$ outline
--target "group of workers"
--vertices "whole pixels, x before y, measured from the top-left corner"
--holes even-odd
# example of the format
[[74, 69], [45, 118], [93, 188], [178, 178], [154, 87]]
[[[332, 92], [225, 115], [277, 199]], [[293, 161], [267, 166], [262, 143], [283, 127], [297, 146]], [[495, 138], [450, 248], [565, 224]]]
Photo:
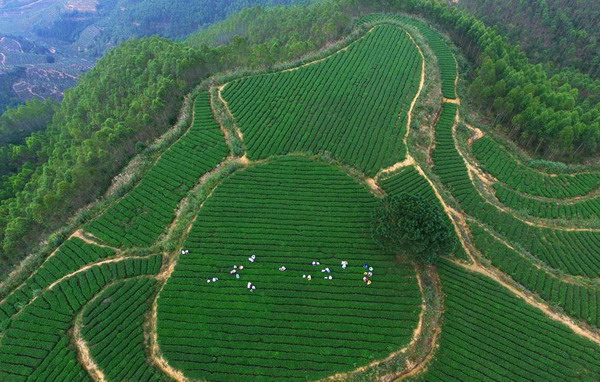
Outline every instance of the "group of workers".
[[[368, 285], [372, 285], [373, 268], [367, 264], [363, 265], [364, 270], [363, 274], [363, 281]], [[243, 265], [234, 265], [230, 271], [230, 275], [234, 275], [236, 279], [240, 279], [240, 272], [244, 269]], [[320, 271], [325, 274], [323, 279], [329, 280], [333, 280], [332, 271], [328, 266]], [[249, 282], [247, 284], [247, 289], [251, 291], [256, 290], [256, 286]], [[256, 255], [252, 254], [248, 259], [249, 263], [254, 263], [256, 260]], [[215, 282], [219, 281], [218, 277], [207, 278], [207, 283]], [[341, 267], [344, 271], [348, 266], [348, 261], [341, 261]], [[302, 278], [309, 280], [312, 280], [312, 274], [303, 274]], [[320, 265], [320, 261], [312, 261], [310, 265], [315, 266]], [[283, 272], [288, 270], [286, 266], [282, 266], [277, 269]], [[182, 250], [180, 254], [190, 254], [189, 250]]]

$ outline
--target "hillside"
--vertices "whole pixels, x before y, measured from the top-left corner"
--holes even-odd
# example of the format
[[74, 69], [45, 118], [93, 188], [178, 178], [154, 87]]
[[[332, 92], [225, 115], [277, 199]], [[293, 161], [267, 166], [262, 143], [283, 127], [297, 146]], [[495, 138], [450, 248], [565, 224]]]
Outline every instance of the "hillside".
[[[4, 225], [3, 249], [9, 274], [0, 285], [0, 380], [290, 381], [295, 380], [369, 381], [412, 380], [551, 381], [600, 380], [600, 224], [597, 213], [600, 185], [600, 169], [594, 165], [555, 163], [546, 158], [597, 154], [598, 109], [584, 109], [570, 85], [559, 84], [508, 40], [475, 17], [437, 1], [420, 0], [409, 3], [333, 0], [305, 7], [246, 10], [181, 44], [157, 37], [131, 41], [110, 52], [59, 105], [37, 103], [40, 118], [57, 106], [48, 131], [33, 136], [43, 139], [41, 163], [33, 172], [19, 171], [7, 179], [16, 188], [0, 204]], [[374, 213], [386, 198], [409, 195], [438, 211], [457, 246], [433, 263], [421, 262], [413, 253], [382, 248], [374, 239]], [[4, 123], [35, 127], [26, 110]], [[21, 263], [24, 249], [43, 236], [48, 239]], [[534, 130], [541, 118], [553, 131]], [[510, 138], [528, 138], [518, 147]], [[30, 179], [19, 186], [18, 176]]]
[[73, 87], [81, 76], [92, 68], [97, 60], [112, 48], [129, 39], [156, 35], [173, 39], [180, 39], [225, 18], [229, 15], [246, 7], [257, 6], [289, 5], [297, 3], [307, 3], [311, 0], [228, 0], [224, 1], [206, 0], [193, 2], [181, 1], [163, 1], [112, 0], [104, 1], [78, 0], [43, 0], [33, 1], [9, 0], [0, 3], [0, 91], [0, 114], [8, 106], [12, 106], [34, 97], [44, 99], [50, 98], [60, 101], [66, 89]]
[[497, 27], [502, 33], [517, 41], [526, 53], [536, 62], [551, 62], [558, 66], [571, 67], [597, 79], [600, 75], [600, 48], [599, 44], [600, 34], [597, 27], [599, 22], [600, 3], [593, 0], [578, 1], [574, 0], [540, 0], [528, 1], [508, 0], [504, 1], [486, 0], [460, 0], [451, 3], [457, 6], [464, 7], [477, 16], [488, 25]]

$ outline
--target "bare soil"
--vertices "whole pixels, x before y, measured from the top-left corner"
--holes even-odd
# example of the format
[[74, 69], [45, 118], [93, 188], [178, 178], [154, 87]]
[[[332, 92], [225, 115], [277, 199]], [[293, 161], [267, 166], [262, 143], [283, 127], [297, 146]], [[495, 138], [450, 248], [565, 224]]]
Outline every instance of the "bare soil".
[[484, 135], [483, 131], [481, 129], [474, 127], [471, 125], [463, 121], [463, 122], [467, 128], [473, 132], [473, 136], [468, 140], [468, 144], [470, 147], [473, 143], [475, 141], [482, 138]]
[[163, 356], [158, 343], [157, 326], [157, 320], [158, 300], [160, 293], [163, 289], [166, 282], [170, 277], [176, 267], [179, 254], [179, 252], [176, 252], [165, 269], [157, 277], [158, 280], [163, 282], [160, 289], [153, 301], [148, 323], [150, 348], [150, 353], [149, 355], [150, 361], [169, 377], [178, 382], [184, 382], [188, 380], [180, 370], [173, 368]]
[[378, 180], [384, 177], [397, 171], [402, 168], [415, 165], [415, 161], [413, 157], [409, 154], [408, 154], [405, 160], [397, 163], [387, 168], [382, 169], [376, 174], [375, 179]]
[[107, 381], [103, 372], [93, 359], [86, 341], [82, 338], [81, 332], [82, 324], [80, 315], [75, 321], [71, 334], [73, 341], [77, 350], [77, 358], [79, 362], [95, 382], [104, 382]]

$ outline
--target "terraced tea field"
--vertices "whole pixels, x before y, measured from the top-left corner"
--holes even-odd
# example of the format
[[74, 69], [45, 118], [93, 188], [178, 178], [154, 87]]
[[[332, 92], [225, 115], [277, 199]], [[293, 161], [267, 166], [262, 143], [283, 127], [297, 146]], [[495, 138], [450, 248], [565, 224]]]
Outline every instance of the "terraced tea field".
[[577, 336], [564, 326], [550, 320], [539, 311], [529, 306], [489, 279], [469, 272], [456, 265], [445, 263], [440, 266], [441, 279], [447, 295], [445, 321], [438, 354], [426, 373], [419, 379], [435, 381], [462, 380], [594, 380], [600, 372], [600, 355], [597, 344]]
[[419, 91], [422, 57], [410, 36], [402, 29], [391, 26], [378, 26], [344, 49], [319, 62], [292, 70], [243, 78], [227, 84], [222, 93], [230, 108], [244, 137], [250, 159], [259, 159], [292, 152], [321, 153], [329, 152], [333, 157], [370, 175], [374, 175], [380, 170], [404, 159], [406, 151], [403, 141], [406, 134], [407, 115], [413, 100]]
[[[180, 257], [178, 264], [158, 299], [158, 334], [160, 346], [170, 365], [185, 372], [190, 378], [230, 381], [254, 377], [272, 379], [317, 379], [380, 359], [408, 344], [418, 320], [421, 298], [413, 265], [396, 263], [394, 256], [380, 251], [370, 237], [370, 218], [377, 199], [365, 187], [340, 171], [325, 164], [298, 157], [283, 157], [240, 171], [224, 181], [206, 203], [198, 217], [184, 246], [192, 253]], [[363, 280], [364, 263], [373, 268], [373, 284], [368, 286]], [[234, 275], [228, 274], [236, 265], [245, 267]], [[249, 282], [256, 286], [256, 291], [246, 289]], [[345, 270], [341, 265], [342, 261], [349, 262]], [[217, 276], [218, 282], [206, 282]], [[328, 267], [332, 273], [322, 272]], [[248, 261], [254, 254], [255, 262]]]
[[445, 38], [425, 21], [403, 15], [374, 14], [365, 17], [358, 21], [358, 24], [366, 23], [369, 24], [377, 24], [378, 22], [397, 23], [415, 28], [426, 40], [429, 46], [435, 55], [439, 66], [442, 94], [444, 98], [453, 100], [457, 98], [456, 90], [457, 70], [456, 60]]
[[585, 195], [600, 187], [600, 173], [558, 174], [544, 173], [531, 168], [522, 163], [498, 143], [492, 139], [484, 137], [473, 142], [473, 150], [477, 159], [485, 170], [498, 180], [515, 190], [527, 195], [561, 199]]
[[[441, 381], [600, 381], [600, 226], [599, 222], [600, 170], [550, 172], [536, 167], [489, 132], [469, 125], [457, 91], [458, 67], [450, 40], [426, 21], [403, 15], [376, 14], [357, 20], [355, 33], [345, 41], [297, 64], [241, 76], [228, 75], [228, 83], [211, 83], [195, 94], [193, 122], [152, 155], [153, 160], [127, 193], [101, 201], [92, 215], [37, 265], [34, 258], [0, 287], [0, 381], [283, 381], [294, 380], [371, 381], [405, 379]], [[442, 208], [461, 246], [435, 265], [425, 265], [380, 249], [371, 236], [373, 212], [384, 195], [414, 194]]]

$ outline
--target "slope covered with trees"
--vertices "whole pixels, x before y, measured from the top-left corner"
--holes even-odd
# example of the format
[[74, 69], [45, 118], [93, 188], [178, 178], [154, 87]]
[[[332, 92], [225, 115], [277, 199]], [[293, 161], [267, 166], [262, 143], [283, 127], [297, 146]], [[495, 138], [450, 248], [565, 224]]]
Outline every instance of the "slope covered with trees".
[[207, 0], [192, 2], [177, 0], [161, 0], [150, 2], [144, 2], [128, 0], [116, 0], [114, 5], [110, 2], [100, 5], [99, 12], [106, 12], [105, 18], [96, 25], [106, 31], [98, 38], [99, 42], [106, 41], [114, 44], [133, 37], [143, 37], [157, 35], [168, 38], [179, 39], [224, 19], [228, 16], [244, 8], [259, 6], [267, 7], [280, 5], [307, 4], [315, 0]]
[[119, 49], [113, 51], [71, 91], [66, 96], [46, 130], [29, 138], [21, 147], [25, 150], [32, 148], [37, 159], [37, 167], [24, 165], [9, 180], [11, 187], [0, 203], [0, 219], [3, 260], [8, 262], [16, 254], [25, 251], [31, 239], [56, 226], [84, 204], [92, 200], [109, 184], [110, 180], [135, 152], [137, 142], [149, 142], [163, 132], [175, 119], [185, 93], [189, 92], [193, 83], [206, 74], [199, 51], [163, 39], [152, 38], [125, 44]]
[[497, 27], [500, 31], [514, 41], [518, 41], [523, 50], [536, 62], [551, 62], [558, 66], [574, 68], [597, 79], [600, 75], [600, 32], [598, 28], [600, 21], [600, 2], [593, 0], [533, 0], [529, 1], [511, 0], [498, 1], [494, 0], [462, 0], [454, 3], [467, 9], [488, 25]]

